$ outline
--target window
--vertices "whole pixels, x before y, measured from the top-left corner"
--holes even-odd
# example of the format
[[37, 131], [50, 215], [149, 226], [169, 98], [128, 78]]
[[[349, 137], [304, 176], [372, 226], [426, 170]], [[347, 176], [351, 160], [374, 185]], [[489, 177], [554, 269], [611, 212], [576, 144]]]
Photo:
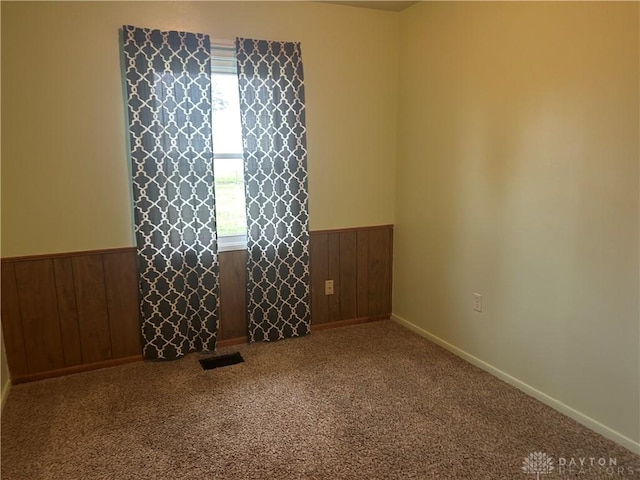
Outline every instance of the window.
[[243, 159], [242, 138], [235, 48], [230, 46], [212, 46], [212, 125], [214, 164], [218, 250], [223, 251], [246, 248], [246, 222]]

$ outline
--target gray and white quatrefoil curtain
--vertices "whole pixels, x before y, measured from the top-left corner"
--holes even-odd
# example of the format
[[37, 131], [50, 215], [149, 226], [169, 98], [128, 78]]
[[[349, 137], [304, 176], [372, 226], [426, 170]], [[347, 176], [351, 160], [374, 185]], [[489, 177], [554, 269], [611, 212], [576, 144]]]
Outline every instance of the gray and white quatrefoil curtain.
[[310, 294], [306, 132], [302, 57], [299, 43], [281, 42], [238, 38], [236, 42], [241, 116], [244, 146], [248, 260], [248, 316], [250, 341], [272, 341], [290, 337], [306, 335], [310, 332]]
[[212, 162], [210, 41], [207, 35], [172, 31], [168, 32], [123, 26], [124, 67], [127, 89], [135, 224], [140, 282], [143, 346], [144, 357], [150, 359], [173, 359], [192, 351], [213, 351], [216, 343], [219, 303], [219, 280]]

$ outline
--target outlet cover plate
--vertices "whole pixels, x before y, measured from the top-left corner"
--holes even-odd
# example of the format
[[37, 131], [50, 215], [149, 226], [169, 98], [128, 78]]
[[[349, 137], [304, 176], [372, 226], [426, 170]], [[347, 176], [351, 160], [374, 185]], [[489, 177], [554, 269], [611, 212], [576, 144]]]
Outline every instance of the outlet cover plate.
[[326, 280], [325, 283], [325, 295], [333, 295], [334, 293], [334, 281], [332, 280]]
[[478, 312], [482, 312], [482, 295], [478, 293], [474, 293], [473, 296], [473, 309]]

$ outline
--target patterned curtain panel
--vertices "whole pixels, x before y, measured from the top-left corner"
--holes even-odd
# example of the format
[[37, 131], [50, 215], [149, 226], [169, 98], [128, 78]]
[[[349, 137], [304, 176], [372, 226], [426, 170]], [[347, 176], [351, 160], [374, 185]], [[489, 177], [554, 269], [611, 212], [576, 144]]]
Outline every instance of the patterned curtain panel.
[[302, 58], [299, 44], [238, 38], [236, 42], [242, 126], [243, 130], [245, 166], [245, 183], [248, 231], [248, 308], [250, 341], [271, 341], [308, 334], [310, 330], [310, 292], [308, 210], [305, 113]]
[[125, 76], [127, 87], [135, 224], [140, 282], [144, 356], [149, 359], [173, 359], [192, 351], [215, 350], [219, 303], [219, 288], [211, 134], [211, 91], [210, 40], [206, 35], [178, 32], [168, 32], [123, 26]]

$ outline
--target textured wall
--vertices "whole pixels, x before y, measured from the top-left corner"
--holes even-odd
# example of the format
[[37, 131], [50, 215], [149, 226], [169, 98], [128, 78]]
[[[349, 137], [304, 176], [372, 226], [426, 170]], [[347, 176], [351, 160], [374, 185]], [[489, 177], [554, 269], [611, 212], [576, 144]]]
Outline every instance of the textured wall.
[[[638, 3], [577, 2], [561, 3], [426, 2], [401, 13], [399, 134], [398, 138], [394, 296], [395, 314], [554, 398], [633, 441], [640, 440], [638, 266], [639, 50]], [[484, 311], [478, 314], [471, 309], [473, 292], [483, 294]]]
[[121, 76], [118, 29], [124, 24], [209, 33], [213, 39], [232, 39], [238, 36], [302, 42], [305, 69], [309, 162], [310, 222], [312, 230], [393, 223], [394, 174], [396, 119], [398, 13], [305, 2], [4, 2], [2, 7], [2, 118], [4, 122], [2, 149], [2, 257], [133, 246], [131, 198], [125, 141], [125, 114]]

